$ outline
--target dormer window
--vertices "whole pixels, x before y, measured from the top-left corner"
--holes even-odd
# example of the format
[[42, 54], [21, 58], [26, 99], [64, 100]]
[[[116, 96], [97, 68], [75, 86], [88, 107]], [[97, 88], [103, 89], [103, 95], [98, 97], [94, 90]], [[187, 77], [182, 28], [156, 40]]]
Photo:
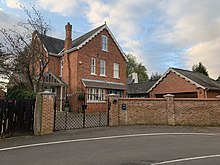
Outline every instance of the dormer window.
[[104, 51], [108, 51], [108, 40], [107, 36], [103, 35], [102, 36], [102, 50]]

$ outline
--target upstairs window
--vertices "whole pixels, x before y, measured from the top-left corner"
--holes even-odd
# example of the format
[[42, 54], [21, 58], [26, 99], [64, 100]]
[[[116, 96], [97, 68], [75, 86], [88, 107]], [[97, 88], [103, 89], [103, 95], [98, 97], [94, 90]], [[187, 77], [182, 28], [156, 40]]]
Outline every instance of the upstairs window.
[[108, 40], [107, 36], [103, 35], [102, 36], [102, 50], [104, 51], [108, 51]]
[[113, 78], [115, 78], [119, 79], [119, 64], [118, 63], [114, 63], [113, 69], [114, 73]]
[[91, 58], [91, 74], [94, 75], [96, 74], [96, 59], [95, 58]]
[[106, 76], [106, 61], [104, 60], [100, 60], [100, 76]]

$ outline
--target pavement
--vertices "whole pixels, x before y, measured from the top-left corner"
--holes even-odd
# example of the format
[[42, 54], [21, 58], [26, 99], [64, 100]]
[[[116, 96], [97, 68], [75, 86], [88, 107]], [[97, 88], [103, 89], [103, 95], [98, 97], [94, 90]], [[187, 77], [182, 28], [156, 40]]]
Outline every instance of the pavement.
[[68, 164], [96, 165], [100, 164], [108, 165], [112, 164], [127, 165], [166, 164], [220, 164], [220, 145], [219, 141], [220, 137], [220, 127], [199, 127], [177, 126], [154, 126], [138, 125], [136, 126], [104, 127], [89, 128], [69, 130], [54, 132], [53, 134], [42, 136], [22, 136], [3, 139], [0, 139], [0, 162], [4, 164], [14, 164], [19, 165], [34, 164], [45, 164], [49, 165], [64, 164]]

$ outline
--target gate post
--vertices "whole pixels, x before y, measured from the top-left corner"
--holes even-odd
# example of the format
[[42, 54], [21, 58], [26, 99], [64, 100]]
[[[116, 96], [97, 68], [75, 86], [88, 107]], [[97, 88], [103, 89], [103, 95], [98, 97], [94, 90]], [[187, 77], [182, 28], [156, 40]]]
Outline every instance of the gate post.
[[46, 91], [45, 92], [39, 93], [37, 94], [36, 99], [36, 104], [34, 112], [34, 135], [43, 135], [52, 133], [54, 128], [54, 93], [53, 93]]
[[109, 103], [108, 102], [109, 108], [108, 112], [109, 114], [109, 126], [118, 126], [119, 124], [119, 107], [118, 100], [120, 96], [115, 94], [111, 94], [107, 95], [107, 96]]
[[166, 95], [164, 95], [165, 100], [166, 98], [167, 108], [167, 117], [168, 125], [175, 125], [175, 114], [174, 99], [174, 95], [168, 94]]

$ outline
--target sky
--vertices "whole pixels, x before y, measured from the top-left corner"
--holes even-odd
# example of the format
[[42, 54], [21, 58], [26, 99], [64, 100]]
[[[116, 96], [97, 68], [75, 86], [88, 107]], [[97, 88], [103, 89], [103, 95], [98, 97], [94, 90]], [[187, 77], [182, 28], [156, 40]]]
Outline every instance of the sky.
[[131, 53], [136, 57], [138, 62], [142, 63], [146, 67], [149, 77], [153, 73], [157, 72], [163, 74], [169, 67], [173, 67], [191, 70], [193, 65], [202, 62], [206, 67], [211, 78], [216, 79], [220, 74], [220, 9], [220, 0], [129, 0], [41, 0], [0, 0], [0, 28], [7, 28], [13, 26], [17, 21], [25, 19], [26, 16], [18, 4], [21, 4], [27, 8], [30, 8], [29, 2], [36, 6], [46, 20], [50, 20], [52, 28], [48, 35], [59, 38], [64, 39], [65, 34], [64, 27], [67, 22], [71, 23], [73, 27], [73, 38], [78, 37], [98, 26], [102, 25], [106, 21], [108, 26], [125, 53]]

